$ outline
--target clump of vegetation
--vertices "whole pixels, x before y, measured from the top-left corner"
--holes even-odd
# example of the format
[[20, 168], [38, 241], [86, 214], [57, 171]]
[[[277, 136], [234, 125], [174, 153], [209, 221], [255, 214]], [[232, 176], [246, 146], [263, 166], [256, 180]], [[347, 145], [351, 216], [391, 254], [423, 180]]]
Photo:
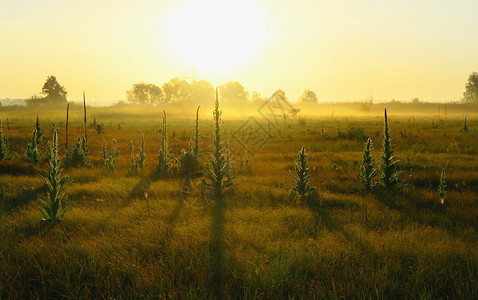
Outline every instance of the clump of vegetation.
[[388, 190], [396, 189], [400, 187], [400, 183], [399, 178], [400, 173], [397, 169], [397, 162], [395, 159], [393, 153], [395, 152], [391, 149], [390, 138], [390, 132], [388, 126], [387, 112], [385, 108], [384, 136], [383, 145], [383, 152], [381, 157], [382, 159], [382, 163], [380, 167], [380, 181], [384, 187]]
[[119, 156], [119, 151], [117, 147], [117, 143], [115, 139], [112, 140], [112, 145], [111, 149], [107, 150], [106, 143], [104, 139], [103, 140], [102, 156], [103, 162], [103, 168], [109, 172], [114, 172], [117, 168], [117, 163]]
[[337, 134], [338, 138], [358, 141], [362, 141], [366, 139], [365, 131], [364, 128], [354, 126], [350, 124], [346, 132], [341, 132], [339, 127], [337, 130], [338, 132]]
[[159, 178], [163, 178], [167, 176], [170, 170], [171, 165], [170, 162], [170, 155], [168, 147], [167, 130], [167, 122], [166, 113], [167, 112], [163, 111], [162, 133], [161, 142], [161, 148], [159, 152], [158, 159], [158, 164], [156, 170], [156, 176]]
[[89, 156], [89, 152], [86, 141], [86, 137], [79, 137], [76, 142], [75, 146], [72, 150], [67, 152], [65, 159], [65, 168], [80, 167], [89, 167], [92, 165], [91, 160]]
[[438, 194], [440, 198], [440, 201], [442, 205], [445, 204], [446, 196], [447, 198], [446, 189], [445, 170], [443, 167], [440, 179], [440, 182], [438, 190]]
[[467, 122], [467, 118], [465, 115], [463, 130], [464, 132], [468, 132], [469, 128], [468, 130]]
[[31, 140], [26, 151], [27, 159], [32, 165], [37, 166], [41, 163], [41, 153], [38, 149], [38, 132], [36, 127], [33, 131]]
[[309, 173], [308, 160], [306, 152], [306, 148], [304, 145], [299, 152], [299, 156], [294, 166], [296, 175], [292, 175], [296, 183], [295, 185], [290, 188], [294, 191], [301, 199], [306, 200], [316, 191], [316, 188], [310, 185], [310, 177]]
[[104, 124], [102, 123], [97, 123], [95, 127], [95, 129], [98, 135], [99, 134], [104, 133]]
[[180, 174], [186, 178], [191, 178], [195, 177], [199, 174], [200, 164], [200, 158], [202, 155], [199, 148], [199, 115], [198, 117], [199, 110], [199, 106], [196, 113], [195, 135], [194, 142], [194, 147], [192, 141], [190, 141], [189, 146], [189, 150], [187, 151], [183, 150], [179, 162], [180, 165], [179, 170]]
[[69, 207], [62, 209], [61, 201], [63, 200], [65, 194], [61, 194], [61, 190], [70, 178], [61, 176], [62, 170], [60, 167], [60, 161], [58, 155], [58, 150], [57, 131], [54, 125], [53, 127], [52, 132], [52, 141], [48, 143], [48, 149], [49, 165], [47, 170], [42, 178], [48, 187], [48, 191], [47, 195], [48, 199], [48, 203], [40, 199], [42, 206], [41, 212], [42, 212], [44, 218], [42, 221], [50, 223], [55, 223], [59, 221], [63, 218]]
[[179, 160], [180, 167], [179, 168], [180, 175], [186, 178], [192, 178], [196, 176], [197, 172], [197, 168], [198, 162], [197, 158], [194, 154], [191, 143], [188, 152], [183, 149], [180, 157]]
[[221, 130], [220, 126], [222, 113], [219, 109], [219, 101], [217, 89], [216, 90], [215, 108], [213, 114], [215, 125], [215, 130], [213, 140], [214, 151], [209, 164], [206, 164], [205, 178], [201, 178], [201, 186], [208, 190], [212, 190], [214, 199], [218, 200], [222, 199], [222, 193], [225, 188], [231, 186], [235, 177], [232, 172], [232, 167], [231, 163], [227, 158], [223, 149], [223, 145], [221, 139]]
[[4, 136], [3, 131], [1, 119], [0, 120], [0, 160], [6, 160], [10, 159], [9, 150], [8, 134]]
[[371, 153], [373, 147], [371, 138], [368, 138], [365, 144], [363, 153], [362, 164], [360, 168], [359, 174], [359, 178], [365, 191], [370, 192], [373, 188], [375, 186], [374, 179], [376, 175], [376, 170], [373, 165]]
[[137, 175], [139, 171], [143, 169], [147, 166], [146, 161], [145, 147], [144, 136], [142, 132], [141, 134], [141, 141], [139, 151], [139, 152], [135, 157], [134, 149], [134, 145], [133, 141], [130, 140], [130, 146], [131, 158], [130, 169], [129, 171], [130, 175]]

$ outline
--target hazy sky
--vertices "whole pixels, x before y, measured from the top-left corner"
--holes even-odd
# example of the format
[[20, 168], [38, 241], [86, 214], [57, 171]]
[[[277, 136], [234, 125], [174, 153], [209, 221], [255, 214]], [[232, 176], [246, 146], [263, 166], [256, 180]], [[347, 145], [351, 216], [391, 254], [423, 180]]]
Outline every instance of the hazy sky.
[[65, 0], [0, 0], [0, 98], [25, 98], [39, 93], [47, 75], [54, 75], [68, 91], [68, 100], [79, 100], [83, 89], [92, 100], [117, 100], [125, 98], [125, 93], [136, 81], [159, 84], [191, 71], [188, 54], [197, 68], [197, 76], [218, 85], [231, 80], [238, 80], [249, 90], [256, 90], [269, 97], [276, 89], [283, 89], [291, 100], [296, 100], [304, 89], [313, 89], [318, 95], [319, 101], [360, 100], [372, 96], [377, 100], [410, 100], [418, 96], [421, 100], [439, 101], [458, 100], [462, 95], [468, 75], [478, 69], [478, 0], [402, 0], [398, 1], [372, 0], [353, 1], [283, 0], [244, 1], [224, 0], [185, 1]]

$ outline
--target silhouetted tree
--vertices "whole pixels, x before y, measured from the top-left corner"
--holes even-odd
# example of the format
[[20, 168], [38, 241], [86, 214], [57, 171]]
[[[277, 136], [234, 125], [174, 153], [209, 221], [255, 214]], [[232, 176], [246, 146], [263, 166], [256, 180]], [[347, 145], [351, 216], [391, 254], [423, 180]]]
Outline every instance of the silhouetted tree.
[[42, 90], [42, 94], [46, 95], [45, 96], [44, 100], [50, 100], [56, 102], [65, 102], [67, 101], [66, 97], [67, 93], [64, 87], [59, 84], [55, 76], [50, 75], [47, 79], [43, 86]]
[[478, 74], [477, 72], [473, 72], [469, 77], [466, 85], [466, 89], [464, 93], [463, 101], [469, 103], [478, 103]]
[[181, 79], [176, 77], [172, 79], [168, 82], [163, 84], [163, 88], [164, 98], [165, 102], [169, 102], [186, 101], [190, 100], [191, 94], [191, 87], [189, 83], [185, 80], [181, 80]]
[[302, 103], [318, 103], [318, 99], [316, 93], [310, 90], [305, 90], [301, 96], [299, 100]]
[[254, 103], [260, 103], [266, 101], [267, 101], [267, 99], [266, 97], [262, 97], [261, 93], [260, 93], [256, 91], [252, 91], [250, 94], [250, 100]]
[[139, 83], [133, 85], [132, 89], [126, 92], [127, 100], [131, 102], [134, 102], [143, 104], [147, 103], [152, 104], [159, 103], [164, 100], [163, 95], [161, 88], [153, 84]]
[[288, 101], [288, 98], [286, 96], [284, 91], [279, 89], [280, 90], [276, 90], [270, 98], [272, 100], [279, 100]]
[[230, 81], [225, 84], [220, 86], [219, 87], [219, 92], [221, 96], [221, 98], [224, 103], [231, 104], [236, 104], [243, 103], [248, 100], [247, 99], [248, 97], [248, 93], [245, 89], [239, 82], [235, 81]]
[[205, 80], [201, 80], [197, 81], [192, 81], [190, 85], [191, 87], [191, 92], [190, 99], [193, 103], [198, 104], [210, 104], [214, 102], [215, 93], [213, 85], [209, 82]]

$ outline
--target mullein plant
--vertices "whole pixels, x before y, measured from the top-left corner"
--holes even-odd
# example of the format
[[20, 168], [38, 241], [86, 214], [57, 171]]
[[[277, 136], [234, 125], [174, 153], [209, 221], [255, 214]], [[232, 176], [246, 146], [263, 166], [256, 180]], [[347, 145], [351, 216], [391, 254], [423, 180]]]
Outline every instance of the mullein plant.
[[218, 91], [216, 87], [216, 94], [215, 107], [213, 114], [215, 125], [215, 130], [213, 138], [213, 143], [214, 151], [208, 164], [206, 164], [205, 177], [201, 179], [201, 186], [204, 188], [213, 192], [213, 198], [218, 201], [222, 201], [222, 194], [224, 189], [231, 186], [235, 177], [233, 176], [231, 163], [228, 159], [223, 148], [223, 144], [221, 140], [221, 115], [222, 113], [219, 109], [219, 104]]
[[391, 190], [400, 188], [400, 184], [399, 177], [400, 173], [397, 170], [397, 162], [395, 159], [393, 153], [395, 152], [391, 149], [390, 138], [390, 132], [388, 126], [387, 112], [385, 108], [384, 136], [383, 145], [383, 151], [381, 156], [382, 160], [382, 163], [379, 170], [380, 176], [380, 182], [387, 190]]
[[102, 153], [103, 165], [104, 169], [108, 171], [109, 172], [114, 172], [117, 168], [117, 163], [119, 156], [119, 151], [117, 147], [117, 144], [115, 139], [112, 140], [112, 144], [113, 144], [110, 150], [107, 150], [106, 143], [104, 139], [103, 140], [103, 148]]
[[47, 197], [47, 202], [40, 199], [42, 207], [41, 211], [44, 219], [41, 221], [54, 224], [62, 219], [69, 208], [70, 207], [62, 208], [62, 201], [65, 195], [61, 193], [61, 190], [67, 183], [70, 178], [61, 176], [62, 170], [60, 166], [60, 160], [58, 156], [58, 150], [57, 131], [55, 126], [53, 126], [52, 133], [52, 141], [48, 143], [48, 148], [49, 166], [45, 173], [45, 176], [41, 176], [48, 188]]
[[37, 114], [37, 116], [35, 125], [36, 135], [36, 144], [39, 145], [40, 145], [43, 136], [43, 132], [40, 126], [39, 118]]
[[3, 131], [1, 119], [0, 120], [0, 161], [10, 159], [9, 153], [8, 142], [8, 136], [4, 136]]
[[171, 167], [170, 160], [170, 155], [168, 147], [167, 128], [167, 120], [166, 113], [167, 112], [163, 111], [162, 131], [161, 142], [161, 148], [159, 152], [158, 159], [158, 164], [156, 168], [156, 176], [161, 179], [167, 176], [169, 172]]
[[360, 168], [359, 174], [359, 178], [365, 191], [368, 192], [372, 191], [375, 185], [374, 180], [377, 174], [376, 170], [373, 165], [371, 153], [373, 146], [371, 138], [369, 138], [365, 144], [363, 153], [362, 164]]
[[189, 147], [188, 151], [183, 150], [179, 160], [180, 167], [179, 168], [180, 176], [181, 174], [184, 178], [188, 178], [190, 179], [195, 177], [199, 174], [200, 164], [200, 157], [203, 155], [200, 153], [199, 144], [199, 106], [196, 113], [195, 131], [194, 146], [192, 141], [190, 139]]
[[306, 152], [306, 148], [304, 145], [299, 152], [299, 156], [294, 165], [296, 175], [292, 175], [296, 183], [295, 185], [290, 188], [294, 191], [301, 199], [306, 200], [310, 198], [315, 192], [317, 188], [310, 186], [310, 177], [309, 173], [308, 160]]
[[199, 142], [199, 112], [200, 106], [198, 106], [196, 113], [195, 129], [195, 133], [194, 146], [193, 153], [199, 161], [199, 158], [203, 155], [200, 153]]
[[443, 167], [440, 179], [440, 182], [438, 190], [438, 196], [439, 194], [441, 204], [444, 205], [447, 196], [446, 189], [445, 170]]
[[36, 127], [33, 131], [31, 140], [26, 151], [27, 159], [32, 165], [37, 166], [41, 163], [41, 153], [38, 149], [38, 143], [37, 145], [38, 139], [38, 132]]
[[89, 151], [87, 146], [85, 137], [79, 137], [76, 142], [75, 146], [72, 150], [67, 152], [65, 159], [65, 163], [64, 163], [66, 168], [77, 167], [90, 167], [92, 164], [89, 155]]
[[139, 151], [137, 155], [135, 155], [134, 150], [134, 145], [133, 141], [130, 140], [130, 144], [131, 160], [129, 172], [133, 176], [138, 174], [138, 172], [147, 166], [146, 161], [145, 147], [144, 136], [142, 132], [141, 135], [141, 140], [140, 147]]

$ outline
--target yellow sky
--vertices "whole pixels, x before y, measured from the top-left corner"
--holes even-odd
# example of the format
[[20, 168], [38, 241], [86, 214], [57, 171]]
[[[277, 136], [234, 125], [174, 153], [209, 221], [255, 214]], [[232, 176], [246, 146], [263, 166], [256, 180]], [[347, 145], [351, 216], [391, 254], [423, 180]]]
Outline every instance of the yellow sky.
[[[221, 6], [212, 0], [157, 1], [147, 0], [128, 1], [19, 0], [0, 2], [0, 98], [25, 98], [39, 93], [47, 75], [54, 75], [68, 91], [68, 100], [79, 100], [84, 88], [89, 98], [99, 101], [124, 99], [126, 90], [137, 82], [161, 84], [169, 79], [189, 72], [194, 59], [198, 76], [216, 85], [232, 80], [240, 81], [248, 90], [257, 90], [267, 97], [277, 89], [283, 89], [291, 100], [296, 100], [305, 88], [314, 90], [321, 101], [360, 100], [372, 96], [378, 100], [410, 100], [416, 97], [430, 101], [458, 100], [463, 92], [466, 79], [471, 72], [478, 71], [478, 17], [478, 1], [470, 0], [447, 1], [443, 0], [361, 1], [281, 1], [223, 0]], [[182, 51], [185, 46], [195, 44], [196, 51]], [[189, 55], [195, 56], [189, 61], [184, 57]], [[178, 35], [187, 37], [187, 44]]]

